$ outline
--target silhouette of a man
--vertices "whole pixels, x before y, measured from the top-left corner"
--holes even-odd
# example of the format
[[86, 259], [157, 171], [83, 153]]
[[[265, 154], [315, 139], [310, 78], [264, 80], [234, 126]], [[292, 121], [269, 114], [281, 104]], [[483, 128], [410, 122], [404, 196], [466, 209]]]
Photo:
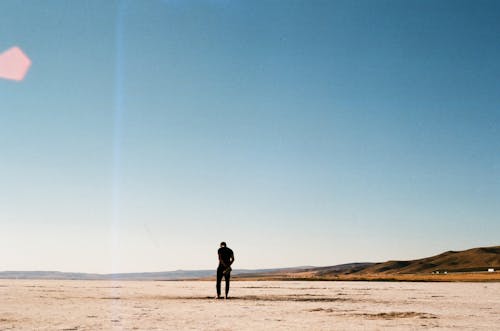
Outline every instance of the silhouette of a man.
[[217, 284], [216, 282], [217, 297], [218, 299], [222, 298], [221, 295], [221, 285], [223, 276], [225, 280], [225, 296], [226, 300], [228, 297], [230, 282], [230, 278], [231, 266], [234, 261], [234, 255], [232, 249], [228, 248], [225, 242], [221, 242], [218, 252], [219, 265], [217, 269]]

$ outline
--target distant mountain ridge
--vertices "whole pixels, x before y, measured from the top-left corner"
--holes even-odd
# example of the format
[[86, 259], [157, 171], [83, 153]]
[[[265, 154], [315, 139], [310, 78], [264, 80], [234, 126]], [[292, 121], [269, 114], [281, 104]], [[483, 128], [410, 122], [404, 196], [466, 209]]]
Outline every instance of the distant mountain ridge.
[[[282, 280], [374, 280], [387, 280], [394, 276], [398, 276], [397, 279], [401, 280], [410, 279], [425, 279], [423, 278], [408, 278], [407, 275], [430, 275], [434, 273], [442, 273], [444, 272], [452, 274], [476, 272], [487, 272], [489, 269], [500, 270], [500, 246], [493, 246], [491, 247], [484, 247], [474, 248], [462, 251], [448, 251], [434, 256], [413, 260], [393, 260], [385, 262], [375, 263], [351, 263], [333, 266], [308, 268], [291, 272], [284, 272], [278, 271], [267, 273], [250, 273], [239, 276], [237, 277], [243, 279]], [[499, 277], [493, 275], [495, 279]]]
[[379, 273], [402, 274], [408, 274], [431, 273], [436, 271], [459, 272], [470, 272], [487, 271], [490, 267], [496, 270], [500, 269], [500, 246], [494, 246], [492, 247], [484, 247], [474, 248], [462, 251], [449, 251], [430, 257], [420, 259], [405, 261], [389, 261], [382, 263], [378, 263], [358, 271], [356, 273]]
[[[125, 273], [106, 274], [65, 272], [55, 271], [4, 271], [0, 272], [0, 279], [43, 279], [66, 280], [181, 280], [207, 278], [215, 275], [215, 269], [209, 270], [182, 270], [159, 272]], [[259, 269], [252, 270], [246, 269], [234, 269], [232, 275], [240, 275], [256, 273], [288, 272], [292, 272], [298, 270], [311, 267], [295, 267], [293, 268]]]
[[[274, 279], [333, 279], [338, 276], [391, 275], [430, 274], [434, 272], [447, 272], [451, 273], [470, 272], [485, 272], [489, 269], [500, 270], [500, 246], [474, 248], [462, 251], [448, 251], [434, 256], [413, 260], [394, 260], [378, 263], [365, 262], [359, 263], [351, 263], [322, 267], [300, 267], [250, 270], [246, 269], [235, 269], [232, 273], [236, 278], [245, 279], [257, 279], [261, 278]], [[89, 273], [78, 273], [51, 271], [6, 271], [0, 272], [0, 279], [45, 279], [68, 280], [174, 280], [207, 279], [215, 276], [215, 270], [175, 270], [177, 271], [132, 273], [101, 274]]]
[[169, 280], [193, 278], [206, 277], [214, 273], [212, 270], [197, 270], [191, 271], [177, 270], [179, 271], [155, 272], [133, 273], [102, 274], [88, 273], [58, 272], [60, 271], [6, 271], [0, 272], [0, 279], [43, 279], [66, 280]]

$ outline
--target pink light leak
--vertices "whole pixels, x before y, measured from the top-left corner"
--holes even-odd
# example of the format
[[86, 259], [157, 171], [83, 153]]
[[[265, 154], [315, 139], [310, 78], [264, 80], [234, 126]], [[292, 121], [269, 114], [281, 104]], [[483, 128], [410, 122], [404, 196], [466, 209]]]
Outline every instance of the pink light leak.
[[29, 68], [31, 65], [31, 61], [25, 53], [19, 48], [19, 47], [15, 46], [10, 48], [4, 52], [0, 54], [0, 78], [17, 81], [22, 81], [27, 73]]

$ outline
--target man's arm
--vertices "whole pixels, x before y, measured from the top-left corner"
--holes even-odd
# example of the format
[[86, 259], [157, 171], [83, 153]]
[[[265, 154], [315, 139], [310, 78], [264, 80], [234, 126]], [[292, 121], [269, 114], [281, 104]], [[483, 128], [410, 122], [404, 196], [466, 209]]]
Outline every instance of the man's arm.
[[226, 266], [226, 265], [221, 257], [221, 255], [219, 252], [218, 255], [219, 263], [223, 265], [225, 268]]
[[233, 253], [230, 258], [230, 262], [229, 265], [232, 265], [235, 260], [234, 255]]

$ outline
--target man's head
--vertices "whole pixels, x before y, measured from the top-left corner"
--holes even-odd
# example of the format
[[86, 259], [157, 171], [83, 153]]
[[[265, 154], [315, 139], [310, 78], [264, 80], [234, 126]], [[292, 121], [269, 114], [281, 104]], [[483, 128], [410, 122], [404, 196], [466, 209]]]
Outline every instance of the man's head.
[[220, 247], [226, 247], [226, 242], [221, 242], [220, 245]]

